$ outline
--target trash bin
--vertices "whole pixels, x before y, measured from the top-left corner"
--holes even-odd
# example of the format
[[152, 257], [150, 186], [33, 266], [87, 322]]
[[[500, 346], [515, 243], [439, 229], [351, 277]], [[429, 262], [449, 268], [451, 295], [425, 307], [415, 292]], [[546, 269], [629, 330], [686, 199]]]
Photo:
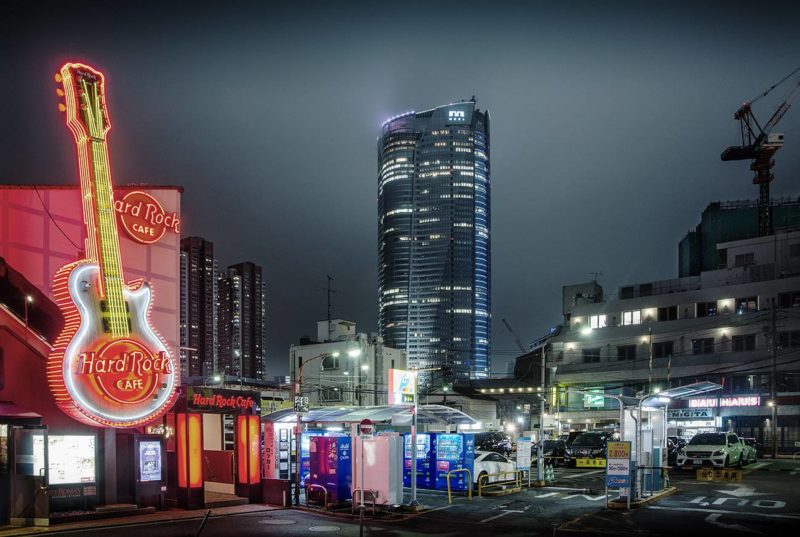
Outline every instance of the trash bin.
[[266, 504], [284, 507], [291, 507], [291, 487], [290, 480], [286, 479], [278, 479], [270, 478], [262, 480], [263, 494], [263, 499]]

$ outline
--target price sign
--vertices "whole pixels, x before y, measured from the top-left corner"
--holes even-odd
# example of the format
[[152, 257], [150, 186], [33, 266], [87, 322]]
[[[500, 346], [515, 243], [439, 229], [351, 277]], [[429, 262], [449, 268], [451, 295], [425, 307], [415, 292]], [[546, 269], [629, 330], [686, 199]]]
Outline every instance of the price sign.
[[631, 441], [626, 441], [622, 442], [607, 442], [606, 486], [610, 488], [626, 488], [630, 487], [631, 481]]

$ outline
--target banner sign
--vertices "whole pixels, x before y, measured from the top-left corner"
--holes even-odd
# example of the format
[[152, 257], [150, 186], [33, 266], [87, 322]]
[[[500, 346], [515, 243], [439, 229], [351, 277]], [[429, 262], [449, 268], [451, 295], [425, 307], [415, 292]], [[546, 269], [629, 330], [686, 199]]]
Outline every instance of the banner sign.
[[518, 437], [517, 442], [516, 461], [518, 470], [529, 470], [531, 467], [531, 454], [532, 446], [531, 437]]
[[756, 395], [751, 396], [742, 396], [703, 398], [693, 398], [688, 400], [690, 408], [711, 407], [711, 408], [722, 407], [757, 407], [761, 405], [761, 401], [760, 396]]
[[631, 485], [631, 441], [623, 441], [621, 442], [607, 442], [607, 449], [606, 484], [607, 488], [629, 488]]
[[389, 369], [389, 405], [414, 405], [416, 396], [416, 372], [411, 370]]

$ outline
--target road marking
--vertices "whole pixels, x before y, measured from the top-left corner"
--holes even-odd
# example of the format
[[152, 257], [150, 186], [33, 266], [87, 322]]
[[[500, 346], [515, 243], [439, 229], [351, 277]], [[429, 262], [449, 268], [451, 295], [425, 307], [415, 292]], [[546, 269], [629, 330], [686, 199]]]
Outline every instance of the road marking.
[[659, 506], [648, 506], [647, 509], [653, 509], [660, 510], [709, 513], [713, 513], [739, 515], [760, 517], [773, 518], [779, 518], [795, 520], [800, 520], [800, 516], [796, 515], [790, 515], [754, 512], [748, 511], [736, 511], [713, 509], [689, 508]]
[[449, 505], [442, 506], [435, 508], [431, 509], [427, 509], [421, 514], [424, 514], [436, 511], [447, 509], [453, 507], [452, 503]]
[[596, 496], [591, 496], [583, 494], [574, 494], [572, 495], [564, 496], [564, 497], [560, 499], [564, 500], [569, 499], [577, 497], [582, 497], [587, 500], [590, 501], [598, 501], [607, 497], [603, 494]]
[[512, 513], [521, 513], [524, 511], [512, 510], [508, 510], [494, 516], [485, 519], [478, 522], [480, 524], [482, 524], [496, 519]]
[[744, 532], [759, 534], [763, 535], [765, 533], [751, 529], [739, 524], [726, 524], [717, 521], [722, 515], [719, 513], [714, 513], [705, 518], [705, 522], [718, 526], [724, 529], [726, 529]]
[[770, 462], [758, 462], [748, 467], [744, 472], [743, 470], [743, 475], [745, 475], [764, 467], [773, 464]]
[[717, 492], [730, 495], [738, 498], [747, 497], [759, 496], [766, 495], [771, 495], [768, 493], [757, 493], [753, 487], [749, 487], [744, 485], [739, 485], [736, 489], [732, 490], [715, 490]]
[[551, 492], [547, 493], [534, 495], [532, 499], [536, 499], [550, 497], [552, 496], [562, 494], [559, 492]]

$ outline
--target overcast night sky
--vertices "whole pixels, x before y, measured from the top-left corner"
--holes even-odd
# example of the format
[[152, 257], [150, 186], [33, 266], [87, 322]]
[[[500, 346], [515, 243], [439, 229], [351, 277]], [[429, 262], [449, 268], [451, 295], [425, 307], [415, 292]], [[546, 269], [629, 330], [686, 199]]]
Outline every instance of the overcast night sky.
[[[739, 140], [734, 110], [800, 66], [800, 7], [791, 2], [435, 2], [217, 2], [214, 9], [197, 2], [29, 2], [5, 2], [2, 27], [3, 82], [0, 97], [0, 183], [77, 183], [74, 149], [56, 105], [52, 75], [66, 60], [89, 62], [106, 73], [112, 128], [109, 141], [115, 183], [182, 184], [183, 233], [213, 240], [221, 267], [247, 259], [263, 266], [267, 283], [268, 378], [288, 370], [288, 345], [315, 332], [314, 321], [326, 318], [326, 273], [335, 278], [334, 316], [356, 320], [360, 331], [377, 331], [377, 135], [384, 119], [406, 111], [426, 109], [476, 95], [478, 106], [491, 114], [493, 373], [505, 373], [505, 363], [519, 352], [500, 320], [505, 317], [527, 343], [561, 321], [561, 285], [590, 280], [597, 271], [607, 293], [615, 293], [619, 285], [677, 277], [677, 241], [699, 222], [701, 211], [710, 201], [751, 198], [758, 194], [746, 162], [722, 163], [720, 151]], [[776, 156], [773, 196], [800, 196], [800, 102], [775, 129], [786, 134], [785, 146]], [[756, 117], [767, 119], [789, 91], [789, 81], [755, 105]]]

